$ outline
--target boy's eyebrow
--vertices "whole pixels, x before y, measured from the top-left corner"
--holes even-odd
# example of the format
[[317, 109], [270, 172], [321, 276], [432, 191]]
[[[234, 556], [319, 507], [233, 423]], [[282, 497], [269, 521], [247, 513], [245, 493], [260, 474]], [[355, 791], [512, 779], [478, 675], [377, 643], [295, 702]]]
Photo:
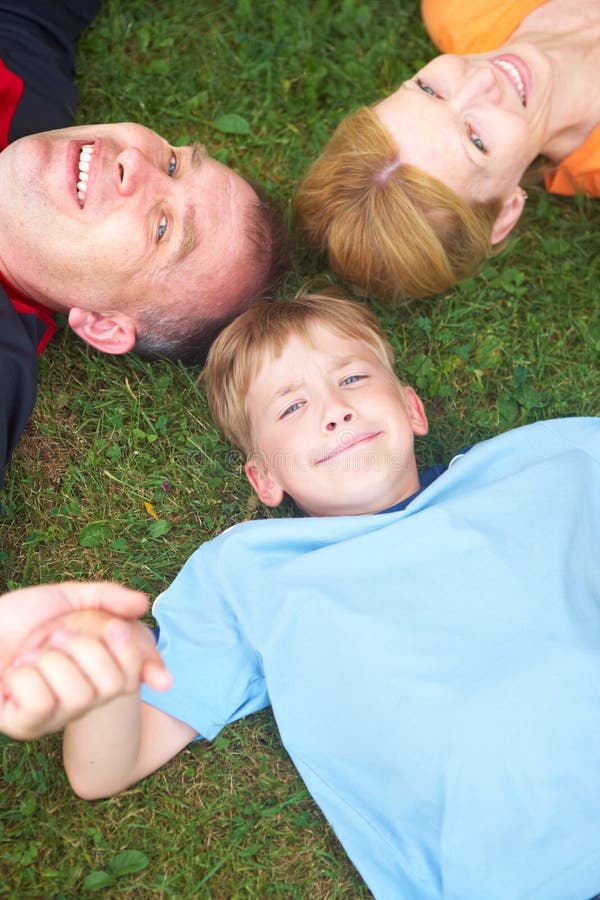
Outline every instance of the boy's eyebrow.
[[361, 358], [355, 354], [350, 354], [350, 355], [333, 360], [330, 370], [333, 371], [347, 366], [356, 362], [361, 362]]
[[[274, 392], [268, 404], [270, 404], [286, 396], [299, 390], [304, 384], [304, 380], [297, 380], [295, 381], [286, 383]], [[344, 357], [340, 357], [333, 360], [329, 370], [334, 372], [347, 366], [358, 362], [362, 362], [361, 358], [354, 353]]]
[[304, 382], [300, 380], [288, 383], [282, 386], [282, 387], [275, 391], [271, 398], [270, 403], [272, 403], [281, 398], [300, 389], [303, 386]]

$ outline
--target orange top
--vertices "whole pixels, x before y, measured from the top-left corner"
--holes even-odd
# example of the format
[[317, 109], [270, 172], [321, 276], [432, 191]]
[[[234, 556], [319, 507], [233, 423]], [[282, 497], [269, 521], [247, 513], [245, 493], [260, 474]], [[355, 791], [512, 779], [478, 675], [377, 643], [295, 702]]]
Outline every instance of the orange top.
[[[484, 53], [497, 49], [506, 41], [527, 15], [542, 4], [543, 0], [462, 0], [421, 0], [421, 11], [424, 23], [433, 42], [442, 52], [455, 54]], [[556, 170], [545, 177], [546, 189], [554, 193], [570, 195], [580, 193], [592, 197], [600, 197], [600, 125], [597, 125], [585, 142], [562, 161]]]

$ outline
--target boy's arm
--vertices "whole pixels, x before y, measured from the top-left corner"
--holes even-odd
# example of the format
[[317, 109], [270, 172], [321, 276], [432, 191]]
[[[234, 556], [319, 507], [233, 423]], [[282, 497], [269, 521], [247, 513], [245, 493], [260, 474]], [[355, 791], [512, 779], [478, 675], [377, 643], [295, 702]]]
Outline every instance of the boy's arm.
[[103, 798], [116, 794], [150, 774], [174, 756], [196, 737], [197, 733], [191, 726], [141, 701], [137, 693], [115, 699], [69, 724], [64, 732], [63, 757], [65, 770], [75, 793], [87, 800]]

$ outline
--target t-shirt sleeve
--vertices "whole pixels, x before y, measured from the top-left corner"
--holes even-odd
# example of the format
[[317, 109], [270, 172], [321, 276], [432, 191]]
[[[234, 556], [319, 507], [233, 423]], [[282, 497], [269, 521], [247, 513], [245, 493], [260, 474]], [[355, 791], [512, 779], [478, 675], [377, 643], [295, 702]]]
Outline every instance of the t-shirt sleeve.
[[247, 635], [240, 611], [240, 597], [235, 595], [234, 580], [230, 576], [236, 564], [228, 552], [229, 542], [218, 539], [204, 545], [190, 558], [173, 583], [155, 602], [153, 611], [160, 628], [158, 648], [173, 678], [173, 686], [168, 692], [155, 692], [143, 685], [142, 692], [143, 701], [190, 725], [203, 737], [211, 739], [228, 723], [270, 705], [261, 659]]
[[34, 335], [29, 332], [23, 319], [15, 311], [9, 300], [0, 287], [0, 480], [0, 488], [3, 483], [4, 469], [25, 426], [35, 403], [37, 371], [37, 349]]
[[561, 442], [565, 447], [576, 448], [587, 454], [596, 461], [600, 463], [600, 417], [573, 417], [567, 418], [550, 420], [537, 423], [537, 427], [553, 435], [557, 442]]
[[6, 67], [24, 82], [23, 94], [10, 122], [8, 143], [24, 135], [68, 126], [72, 123], [78, 95], [74, 84], [75, 71], [74, 54], [75, 41], [100, 7], [97, 0], [0, 0], [0, 57]]
[[489, 52], [496, 49], [507, 40], [527, 15], [541, 5], [544, 0], [421, 0], [421, 14], [426, 28], [432, 41], [442, 53], [464, 54]]

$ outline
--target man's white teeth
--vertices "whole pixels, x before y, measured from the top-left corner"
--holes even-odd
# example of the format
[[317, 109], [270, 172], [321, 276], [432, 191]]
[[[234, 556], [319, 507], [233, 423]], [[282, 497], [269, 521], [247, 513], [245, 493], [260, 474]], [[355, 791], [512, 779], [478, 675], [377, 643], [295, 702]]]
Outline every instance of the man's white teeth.
[[93, 154], [94, 144], [86, 144], [81, 147], [78, 168], [77, 196], [81, 206], [83, 205], [87, 189], [87, 183], [89, 176], [90, 162]]
[[515, 86], [520, 97], [522, 105], [526, 106], [526, 98], [525, 87], [519, 71], [515, 65], [506, 60], [500, 59], [493, 60], [496, 65], [500, 67], [503, 71], [507, 73], [509, 77]]

